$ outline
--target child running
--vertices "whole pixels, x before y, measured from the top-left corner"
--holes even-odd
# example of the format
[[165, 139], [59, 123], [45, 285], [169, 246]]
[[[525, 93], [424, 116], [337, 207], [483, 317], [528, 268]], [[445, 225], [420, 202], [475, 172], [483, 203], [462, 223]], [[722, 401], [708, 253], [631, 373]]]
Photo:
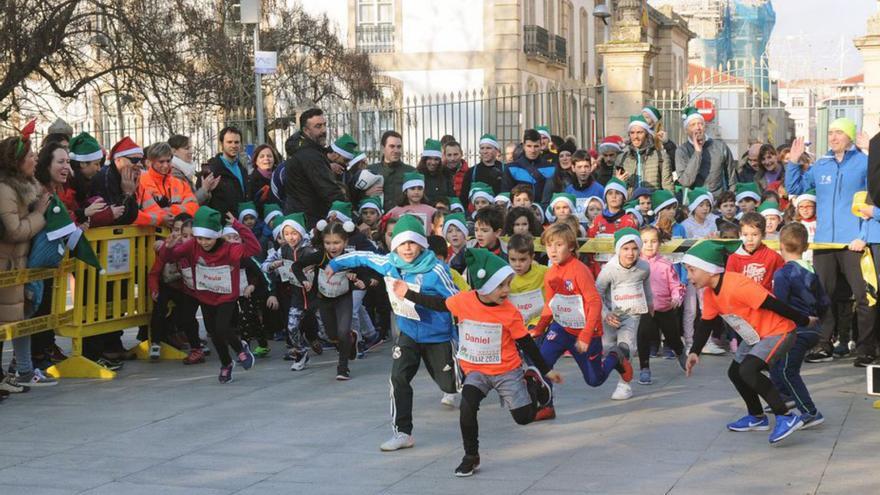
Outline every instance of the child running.
[[763, 373], [781, 356], [785, 355], [795, 341], [795, 328], [799, 326], [814, 326], [819, 318], [806, 315], [777, 299], [759, 284], [744, 275], [725, 271], [726, 255], [739, 248], [740, 242], [706, 240], [689, 249], [682, 260], [688, 271], [689, 278], [698, 289], [705, 290], [702, 316], [697, 325], [693, 346], [686, 363], [686, 372], [688, 377], [699, 362], [700, 351], [712, 332], [722, 326], [722, 322], [728, 323], [743, 339], [728, 370], [728, 376], [747, 406], [747, 415], [726, 426], [732, 432], [769, 431], [769, 422], [761, 405], [762, 397], [776, 416], [776, 424], [769, 438], [770, 444], [776, 444], [803, 426], [803, 421], [795, 414], [789, 414], [784, 402], [775, 386]]
[[221, 362], [219, 381], [223, 384], [231, 382], [234, 364], [229, 352], [230, 347], [237, 353], [237, 361], [246, 371], [254, 366], [254, 357], [247, 344], [241, 341], [234, 326], [236, 306], [240, 288], [240, 259], [260, 254], [260, 244], [249, 228], [240, 223], [231, 212], [227, 212], [227, 220], [238, 233], [243, 242], [234, 244], [221, 239], [222, 226], [220, 212], [204, 205], [195, 214], [193, 222], [193, 239], [183, 242], [168, 241], [161, 249], [160, 256], [168, 262], [177, 262], [185, 281], [189, 278], [193, 287], [192, 295], [200, 304], [206, 329], [211, 338]]
[[[396, 295], [439, 311], [449, 310], [458, 322], [461, 343], [458, 352], [458, 360], [465, 375], [460, 410], [460, 425], [465, 454], [460, 464], [454, 472], [457, 477], [471, 476], [480, 466], [477, 414], [481, 403], [494, 388], [518, 425], [525, 425], [534, 421], [539, 408], [550, 402], [551, 390], [543, 377], [556, 383], [562, 383], [561, 375], [547, 366], [538, 349], [526, 330], [520, 313], [508, 299], [514, 272], [503, 259], [484, 249], [474, 248], [466, 251], [469, 278], [473, 281], [474, 290], [459, 293], [447, 299], [435, 296], [426, 296], [413, 291], [402, 281], [396, 281], [394, 287]], [[537, 367], [523, 371], [521, 358], [517, 348], [521, 349]]]

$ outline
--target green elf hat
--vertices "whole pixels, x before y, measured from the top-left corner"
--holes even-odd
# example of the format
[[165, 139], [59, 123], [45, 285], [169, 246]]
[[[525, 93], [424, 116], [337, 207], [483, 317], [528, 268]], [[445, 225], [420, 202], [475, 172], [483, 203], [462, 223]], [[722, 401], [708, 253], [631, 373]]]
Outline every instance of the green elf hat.
[[458, 197], [452, 196], [448, 197], [449, 203], [449, 210], [452, 212], [464, 212], [465, 209]]
[[305, 227], [306, 225], [306, 219], [304, 213], [300, 212], [287, 215], [281, 218], [277, 226], [273, 230], [273, 235], [276, 239], [282, 234], [285, 227], [290, 227], [297, 231], [304, 240], [309, 237], [308, 232]]
[[356, 156], [358, 149], [358, 143], [348, 134], [344, 134], [331, 143], [331, 149], [338, 154], [347, 160], [351, 160]]
[[669, 206], [674, 206], [678, 204], [678, 201], [673, 193], [664, 189], [658, 189], [651, 194], [651, 202], [654, 212], [656, 213]]
[[644, 217], [642, 213], [639, 208], [639, 204], [637, 199], [633, 199], [625, 204], [623, 206], [624, 211], [632, 215], [640, 226], [644, 224]]
[[549, 127], [545, 125], [540, 125], [542, 126], [537, 126], [535, 129], [540, 135], [549, 139], [551, 138], [551, 133]]
[[[352, 222], [352, 204], [348, 202], [338, 201], [334, 201], [331, 205], [329, 212], [328, 210], [327, 218], [335, 214], [337, 219], [343, 222]], [[324, 229], [319, 227], [319, 230]]]
[[479, 146], [485, 145], [489, 145], [494, 147], [501, 152], [501, 147], [495, 135], [487, 133], [480, 137]]
[[635, 242], [639, 249], [641, 249], [643, 244], [638, 230], [628, 227], [616, 231], [614, 234], [614, 243], [615, 253], [619, 253], [622, 246], [630, 242]]
[[70, 159], [80, 162], [89, 162], [101, 159], [104, 153], [96, 139], [87, 132], [82, 132], [71, 139], [69, 143], [69, 155]]
[[399, 218], [392, 231], [391, 251], [395, 251], [397, 247], [406, 242], [414, 242], [424, 249], [428, 249], [428, 242], [425, 235], [424, 222], [419, 218], [410, 214], [405, 214]]
[[359, 205], [358, 211], [361, 212], [366, 209], [374, 209], [381, 215], [383, 214], [382, 203], [382, 199], [374, 196], [375, 197], [367, 197], [363, 199]]
[[495, 197], [493, 192], [491, 188], [488, 184], [481, 182], [473, 182], [469, 194], [469, 198], [472, 203], [476, 198], [481, 197], [485, 199], [490, 203], [494, 202]]
[[252, 202], [243, 202], [237, 204], [238, 214], [238, 220], [243, 223], [244, 217], [249, 215], [258, 218], [259, 216], [257, 212], [256, 205]]
[[743, 183], [737, 183], [735, 187], [736, 199], [735, 197], [737, 203], [744, 199], [751, 198], [756, 202], [760, 202], [760, 196], [758, 184], [754, 182], [745, 182]]
[[95, 252], [85, 235], [82, 229], [77, 228], [68, 238], [67, 242], [67, 246], [72, 256], [97, 269], [99, 273], [104, 274], [106, 270], [101, 267]]
[[442, 146], [439, 140], [432, 139], [428, 138], [425, 142], [423, 151], [421, 157], [437, 158], [442, 158]]
[[354, 150], [355, 156], [351, 159], [349, 161], [347, 165], [347, 169], [351, 169], [361, 162], [366, 160], [366, 154], [359, 150]]
[[424, 174], [423, 176], [421, 173], [416, 172], [408, 172], [404, 174], [402, 189], [404, 191], [410, 188], [416, 187], [420, 187], [424, 188], [425, 184]]
[[568, 205], [573, 215], [576, 213], [576, 200], [575, 196], [569, 193], [554, 193], [546, 209], [545, 216], [552, 221], [555, 221], [555, 215], [553, 211], [556, 204], [563, 203]]
[[444, 224], [442, 229], [442, 233], [445, 239], [447, 233], [450, 226], [454, 226], [457, 228], [467, 237], [468, 233], [467, 223], [464, 213], [451, 213], [453, 214], [446, 215], [444, 220]]
[[77, 228], [73, 221], [72, 221], [66, 208], [57, 195], [53, 195], [50, 199], [49, 207], [46, 211], [45, 216], [46, 224], [45, 229], [48, 240], [53, 241], [60, 239], [73, 233]]
[[505, 260], [486, 249], [482, 248], [471, 248], [466, 250], [465, 255], [465, 260], [468, 272], [470, 285], [481, 295], [485, 295], [489, 294], [508, 278], [514, 275], [513, 269], [509, 266]]
[[835, 120], [829, 124], [828, 129], [830, 131], [837, 130], [842, 132], [848, 136], [851, 141], [855, 141], [856, 137], [856, 125], [854, 121], [849, 118], [843, 117]]
[[282, 212], [280, 206], [277, 204], [272, 203], [268, 203], [263, 206], [264, 215], [263, 219], [265, 223], [271, 227], [274, 227], [274, 222], [273, 222], [276, 217], [282, 216]]
[[503, 203], [509, 208], [511, 204], [510, 192], [503, 192], [496, 195], [494, 199], [495, 203]]
[[782, 214], [779, 209], [779, 204], [775, 201], [770, 200], [764, 202], [759, 206], [757, 210], [761, 215], [765, 217], [773, 215], [777, 216], [782, 217]]
[[683, 125], [686, 129], [692, 121], [699, 120], [705, 122], [704, 118], [697, 108], [691, 106], [684, 109], [682, 113]]
[[735, 252], [743, 243], [737, 240], [703, 240], [689, 249], [682, 258], [682, 263], [686, 264], [705, 271], [711, 274], [719, 274], [725, 271], [727, 256]]
[[689, 191], [687, 195], [689, 212], [693, 212], [696, 207], [700, 205], [704, 201], [709, 201], [710, 207], [713, 203], [713, 198], [710, 192], [704, 188], [700, 187], [693, 189]]
[[654, 133], [653, 129], [644, 117], [644, 116], [640, 114], [638, 115], [634, 115], [630, 117], [627, 129], [628, 131], [636, 127], [644, 129], [649, 135], [653, 135]]
[[804, 193], [796, 196], [794, 202], [794, 206], [797, 208], [801, 202], [806, 201], [811, 201], [815, 204], [817, 202], [815, 189], [810, 189]]
[[193, 224], [193, 236], [216, 239], [221, 237], [222, 228], [221, 213], [216, 210], [207, 206], [201, 206], [194, 215]]
[[656, 107], [650, 106], [645, 106], [641, 111], [643, 117], [646, 113], [649, 118], [653, 120], [652, 127], [658, 122], [662, 119], [662, 115], [660, 111]]
[[628, 189], [625, 183], [616, 177], [613, 177], [606, 183], [605, 188], [605, 194], [602, 195], [606, 197], [609, 190], [615, 190], [619, 192], [623, 195], [625, 202], [628, 198]]

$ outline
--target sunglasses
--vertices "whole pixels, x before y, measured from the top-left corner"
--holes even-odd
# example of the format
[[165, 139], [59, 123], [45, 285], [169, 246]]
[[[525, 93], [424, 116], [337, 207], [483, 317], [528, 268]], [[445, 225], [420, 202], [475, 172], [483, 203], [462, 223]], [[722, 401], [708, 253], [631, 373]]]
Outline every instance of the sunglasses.
[[140, 164], [141, 160], [142, 162], [142, 157], [130, 156], [128, 157], [127, 157], [132, 164], [135, 165]]

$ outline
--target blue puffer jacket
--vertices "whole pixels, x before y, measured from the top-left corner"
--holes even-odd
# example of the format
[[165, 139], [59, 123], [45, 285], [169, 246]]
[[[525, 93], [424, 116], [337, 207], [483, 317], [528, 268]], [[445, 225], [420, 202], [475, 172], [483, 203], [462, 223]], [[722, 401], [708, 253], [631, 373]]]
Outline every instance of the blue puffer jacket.
[[838, 162], [831, 152], [820, 159], [804, 173], [799, 164], [789, 162], [785, 168], [785, 185], [789, 194], [795, 196], [815, 187], [817, 200], [816, 208], [817, 226], [814, 242], [821, 243], [842, 243], [847, 244], [856, 239], [865, 240], [866, 229], [863, 229], [862, 220], [852, 214], [851, 209], [853, 197], [856, 192], [867, 190], [867, 156], [853, 146], [844, 154], [843, 162]]
[[[448, 267], [438, 260], [427, 273], [403, 273], [389, 261], [388, 255], [357, 251], [334, 258], [328, 265], [336, 272], [364, 267], [383, 275], [420, 286], [419, 293], [447, 298], [459, 292], [454, 282]], [[416, 309], [421, 321], [418, 321], [395, 315], [400, 330], [419, 343], [436, 343], [449, 342], [455, 338], [453, 322], [450, 313], [434, 311], [416, 304]]]
[[506, 166], [504, 171], [502, 189], [506, 192], [510, 192], [513, 187], [519, 184], [528, 184], [532, 186], [535, 200], [536, 202], [542, 200], [545, 184], [553, 177], [555, 170], [555, 166], [541, 157], [533, 161], [528, 160], [524, 155]]

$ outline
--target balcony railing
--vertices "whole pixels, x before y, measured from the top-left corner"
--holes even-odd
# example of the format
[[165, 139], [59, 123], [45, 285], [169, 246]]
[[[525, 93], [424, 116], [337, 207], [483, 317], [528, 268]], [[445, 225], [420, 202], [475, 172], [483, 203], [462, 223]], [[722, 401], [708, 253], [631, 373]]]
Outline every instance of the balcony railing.
[[395, 30], [393, 25], [380, 25], [364, 24], [356, 27], [356, 50], [368, 53], [388, 53], [395, 51]]
[[558, 35], [550, 36], [550, 45], [549, 49], [550, 55], [550, 59], [558, 64], [565, 65], [567, 64], [567, 50], [566, 39]]
[[549, 58], [549, 33], [545, 28], [535, 25], [524, 25], [524, 51], [527, 55], [534, 56], [539, 56], [545, 58]]

